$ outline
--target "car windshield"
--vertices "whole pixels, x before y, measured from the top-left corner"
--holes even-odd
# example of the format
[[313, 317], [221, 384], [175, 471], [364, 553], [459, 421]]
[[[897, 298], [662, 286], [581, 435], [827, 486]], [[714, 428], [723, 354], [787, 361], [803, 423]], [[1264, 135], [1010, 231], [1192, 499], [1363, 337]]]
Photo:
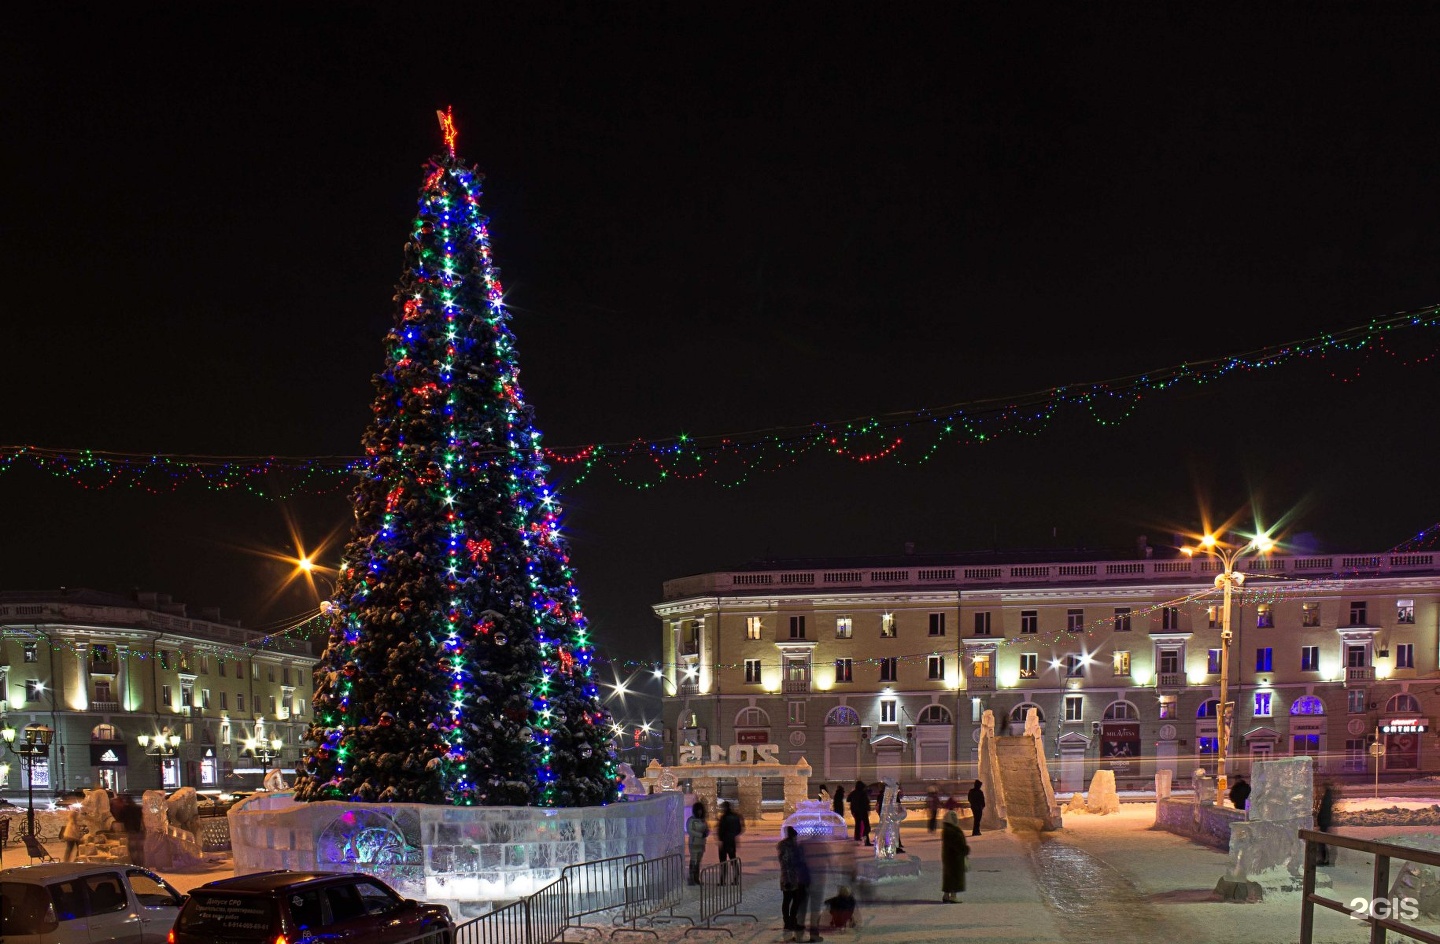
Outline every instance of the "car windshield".
[[177, 918], [176, 929], [187, 933], [209, 935], [223, 939], [264, 935], [274, 927], [274, 901], [269, 895], [249, 895], [230, 892], [207, 892], [196, 890]]
[[43, 886], [14, 882], [2, 882], [0, 886], [0, 939], [15, 936], [50, 933], [59, 926], [50, 895]]

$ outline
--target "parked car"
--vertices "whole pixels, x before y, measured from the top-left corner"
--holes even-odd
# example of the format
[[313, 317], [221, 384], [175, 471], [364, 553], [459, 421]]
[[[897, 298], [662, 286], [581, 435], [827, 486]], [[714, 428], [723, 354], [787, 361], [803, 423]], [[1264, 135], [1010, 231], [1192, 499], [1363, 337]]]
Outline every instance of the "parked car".
[[448, 907], [403, 898], [380, 879], [361, 873], [275, 870], [218, 880], [192, 890], [176, 920], [169, 944], [297, 944], [305, 938], [359, 944], [398, 944], [423, 940], [424, 944], [453, 944], [455, 929]]
[[185, 898], [155, 872], [132, 865], [66, 862], [31, 865], [0, 870], [0, 939], [6, 944], [79, 944], [121, 941], [143, 944], [165, 944]]

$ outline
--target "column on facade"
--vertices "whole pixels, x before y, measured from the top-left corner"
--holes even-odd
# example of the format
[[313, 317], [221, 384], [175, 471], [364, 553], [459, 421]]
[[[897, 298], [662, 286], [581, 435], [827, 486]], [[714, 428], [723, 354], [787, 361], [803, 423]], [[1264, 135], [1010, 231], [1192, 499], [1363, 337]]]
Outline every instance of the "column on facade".
[[[90, 709], [93, 690], [90, 668], [89, 650], [91, 645], [87, 642], [80, 642], [75, 645], [75, 653], [79, 663], [79, 669], [77, 675], [80, 690], [81, 700], [77, 703], [84, 706], [85, 711]], [[71, 704], [77, 704], [74, 700], [66, 699]]]
[[119, 643], [116, 647], [117, 669], [116, 696], [121, 711], [129, 711], [129, 706], [127, 697], [129, 670], [129, 645]]

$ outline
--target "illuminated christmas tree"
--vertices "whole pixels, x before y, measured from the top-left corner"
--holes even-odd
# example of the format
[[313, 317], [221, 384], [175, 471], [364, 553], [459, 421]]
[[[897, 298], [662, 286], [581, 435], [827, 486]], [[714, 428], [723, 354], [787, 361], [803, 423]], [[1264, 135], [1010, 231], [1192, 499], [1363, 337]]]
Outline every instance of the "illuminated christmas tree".
[[362, 442], [368, 459], [353, 498], [355, 521], [331, 605], [329, 642], [316, 670], [312, 748], [296, 787], [296, 798], [471, 805], [584, 806], [609, 802], [619, 795], [604, 711], [592, 675], [592, 649], [560, 529], [560, 505], [545, 476], [540, 437], [518, 383], [518, 358], [480, 204], [481, 175], [456, 157], [454, 124], [448, 112], [440, 114], [447, 150], [430, 161], [396, 296], [396, 322], [386, 338], [385, 368], [375, 379], [373, 418]]

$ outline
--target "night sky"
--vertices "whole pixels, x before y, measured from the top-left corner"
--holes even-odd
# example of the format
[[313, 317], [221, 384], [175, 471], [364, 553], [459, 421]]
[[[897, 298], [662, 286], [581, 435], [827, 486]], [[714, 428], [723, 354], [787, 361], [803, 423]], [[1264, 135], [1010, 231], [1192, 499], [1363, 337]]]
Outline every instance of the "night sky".
[[[357, 456], [424, 162], [441, 148], [434, 110], [453, 105], [461, 154], [486, 173], [486, 205], [520, 350], [523, 386], [548, 446], [742, 432], [1028, 394], [1298, 341], [1440, 302], [1438, 7], [1395, 5], [662, 3], [37, 5], [8, 14], [0, 91], [5, 179], [0, 235], [5, 335], [3, 444], [187, 455]], [[1440, 520], [1432, 442], [1440, 328], [1397, 339], [1393, 354], [1293, 358], [1272, 369], [1146, 394], [1127, 418], [1068, 408], [1023, 434], [941, 449], [925, 464], [809, 456], [738, 485], [678, 481], [647, 489], [556, 469], [582, 599], [603, 655], [620, 662], [658, 658], [661, 581], [765, 558], [1037, 548], [1126, 547], [1249, 510], [1328, 550], [1385, 551]], [[274, 554], [344, 536], [351, 518], [344, 491], [280, 501], [188, 487], [171, 494], [79, 487], [20, 463], [0, 476], [0, 587], [159, 591], [269, 629], [315, 605]]]

